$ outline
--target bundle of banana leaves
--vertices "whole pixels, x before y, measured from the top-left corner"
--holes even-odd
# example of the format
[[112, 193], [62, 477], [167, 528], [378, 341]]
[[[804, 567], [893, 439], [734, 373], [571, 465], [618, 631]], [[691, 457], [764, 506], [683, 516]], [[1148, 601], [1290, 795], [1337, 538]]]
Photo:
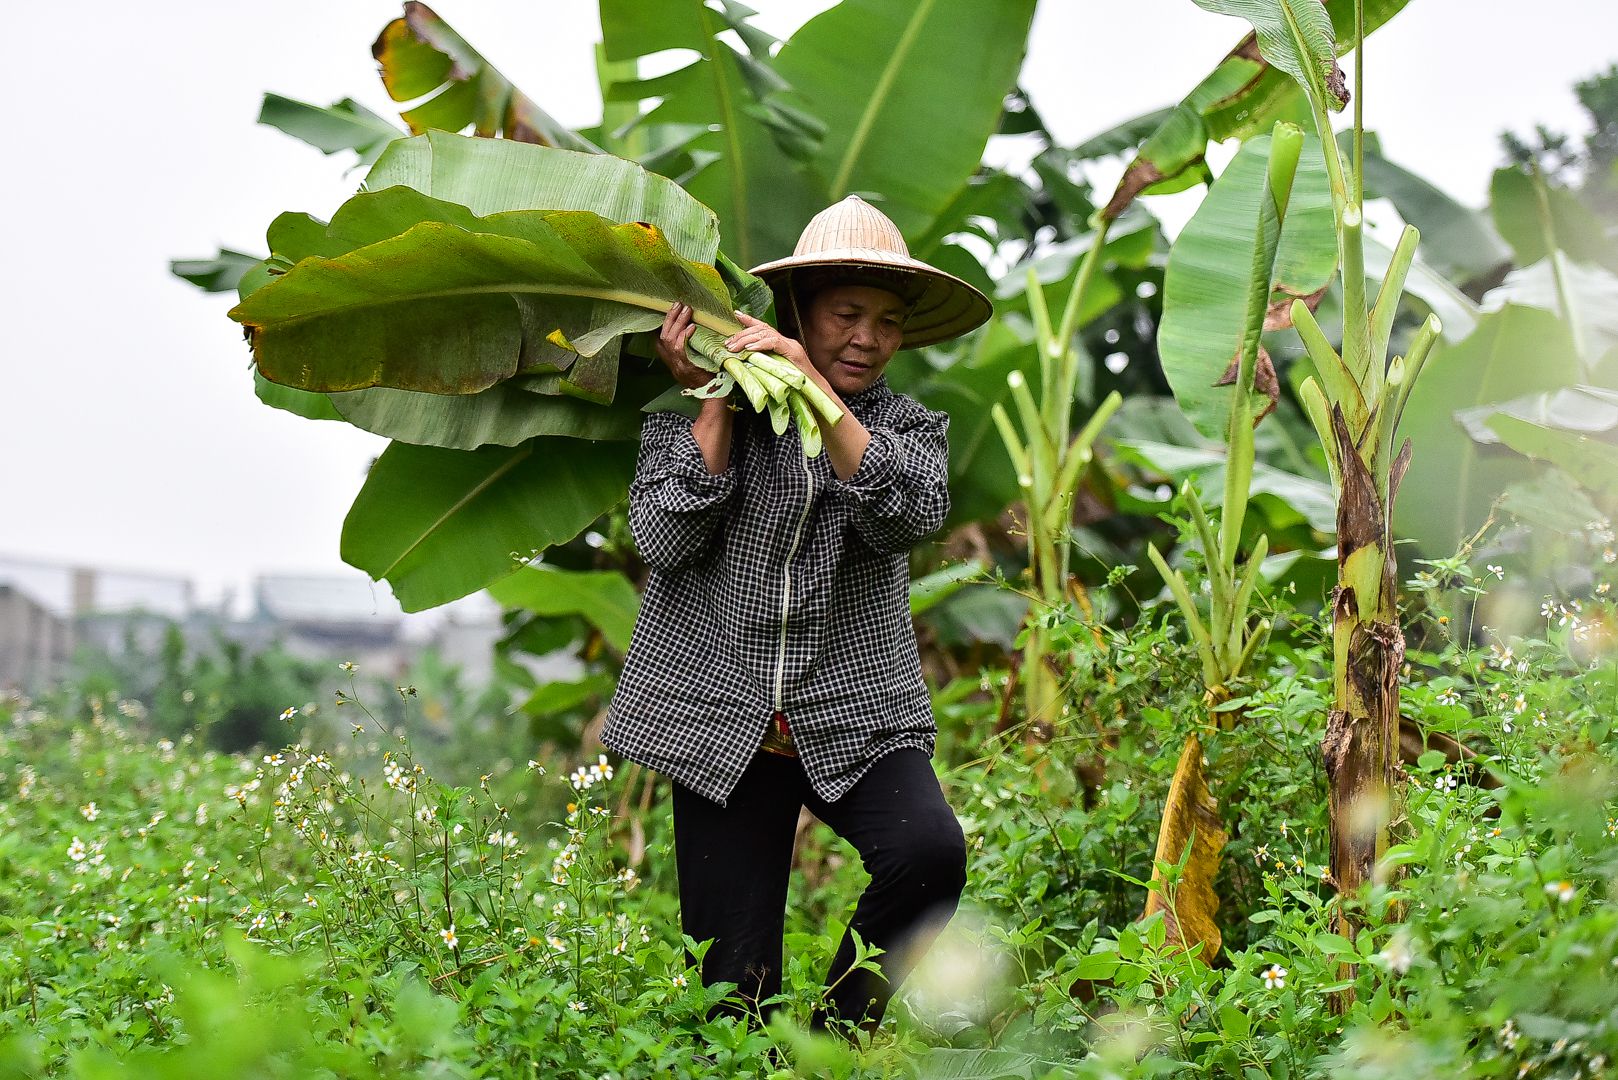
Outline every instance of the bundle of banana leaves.
[[778, 435], [795, 422], [806, 454], [817, 455], [822, 445], [820, 424], [836, 424], [841, 410], [794, 363], [773, 354], [730, 353], [723, 342], [742, 327], [734, 313], [768, 316], [770, 290], [720, 254], [717, 217], [676, 184], [623, 159], [505, 141], [432, 133], [393, 143], [377, 162], [360, 190], [323, 223], [301, 214], [282, 214], [269, 229], [270, 257], [242, 281], [242, 300], [229, 314], [247, 330], [263, 397], [309, 416], [334, 412], [358, 426], [404, 441], [463, 450], [493, 443], [510, 447], [539, 434], [592, 439], [634, 438], [642, 410], [681, 406], [663, 371], [621, 370], [625, 338], [655, 330], [674, 303], [689, 304], [698, 327], [688, 348], [692, 361], [715, 377], [691, 397], [718, 397], [738, 388], [754, 409], [767, 413]]

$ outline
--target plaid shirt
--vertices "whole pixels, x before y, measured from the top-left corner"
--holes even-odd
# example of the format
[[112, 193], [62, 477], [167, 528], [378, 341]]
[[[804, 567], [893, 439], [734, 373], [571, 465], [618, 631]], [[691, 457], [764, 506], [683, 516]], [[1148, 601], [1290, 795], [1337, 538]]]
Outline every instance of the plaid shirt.
[[795, 427], [776, 437], [764, 416], [744, 409], [735, 415], [730, 459], [724, 472], [709, 473], [686, 416], [657, 412], [645, 418], [628, 517], [643, 558], [652, 569], [623, 670], [600, 738], [608, 747], [723, 805], [757, 750], [776, 711], [787, 716], [796, 749], [816, 793], [835, 801], [881, 756], [901, 748], [933, 749], [935, 727], [908, 605], [908, 550], [940, 527], [948, 510], [946, 416], [894, 391], [882, 379], [844, 400], [872, 437], [856, 472], [845, 482], [836, 477], [827, 454], [805, 458]]

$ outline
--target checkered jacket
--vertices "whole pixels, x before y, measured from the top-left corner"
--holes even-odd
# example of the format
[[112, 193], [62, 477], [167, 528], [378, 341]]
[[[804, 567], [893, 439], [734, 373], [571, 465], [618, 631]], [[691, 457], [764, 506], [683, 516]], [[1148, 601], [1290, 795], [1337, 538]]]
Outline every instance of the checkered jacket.
[[795, 427], [776, 437], [764, 416], [744, 409], [735, 416], [730, 460], [724, 472], [710, 475], [692, 432], [692, 420], [677, 413], [655, 413], [646, 417], [629, 506], [630, 528], [651, 571], [625, 664], [601, 737], [606, 746], [723, 805], [756, 751], [776, 710], [786, 714], [800, 759], [817, 794], [835, 801], [881, 756], [901, 748], [933, 749], [935, 727], [908, 606], [908, 550], [940, 527], [948, 510], [946, 417], [879, 381], [844, 400], [872, 437], [857, 471], [845, 482], [836, 477], [827, 454], [805, 458]]

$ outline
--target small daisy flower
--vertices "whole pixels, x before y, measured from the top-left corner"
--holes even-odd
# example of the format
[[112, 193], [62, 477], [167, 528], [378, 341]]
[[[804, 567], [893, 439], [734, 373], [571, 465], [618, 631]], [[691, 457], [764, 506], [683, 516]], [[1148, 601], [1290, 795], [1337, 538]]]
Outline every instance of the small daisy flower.
[[1261, 973], [1266, 989], [1283, 989], [1288, 972], [1285, 968], [1272, 964]]
[[568, 1008], [575, 1013], [582, 1013], [586, 1011], [586, 1006], [582, 1001], [569, 1001]]
[[73, 836], [67, 851], [68, 857], [75, 862], [82, 862], [87, 856], [87, 850], [85, 845], [81, 839], [77, 836]]
[[1487, 564], [1486, 571], [1498, 580], [1503, 580], [1504, 574], [1504, 570], [1502, 566], [1495, 564]]
[[458, 947], [458, 939], [455, 933], [454, 925], [450, 924], [448, 927], [440, 931], [439, 935], [445, 947], [453, 950]]
[[94, 822], [98, 818], [100, 811], [96, 803], [92, 801], [80, 807], [80, 814], [88, 821]]
[[1457, 705], [1460, 701], [1460, 695], [1454, 688], [1446, 688], [1437, 695], [1436, 701], [1441, 705], [1450, 706]]
[[352, 661], [344, 661], [339, 664], [340, 669], [351, 674], [357, 671], [357, 667]]
[[674, 975], [671, 979], [671, 982], [674, 987], [681, 989], [685, 989], [688, 984], [686, 976], [682, 973]]
[[255, 931], [264, 929], [268, 921], [267, 916], [262, 913], [254, 917], [251, 923], [251, 929]]
[[1566, 903], [1572, 900], [1576, 894], [1576, 887], [1572, 882], [1564, 880], [1548, 882], [1544, 887], [1544, 891], [1555, 900], [1561, 903]]
[[284, 722], [289, 721], [293, 718], [298, 715], [298, 709], [295, 707], [287, 707], [280, 715], [279, 719]]

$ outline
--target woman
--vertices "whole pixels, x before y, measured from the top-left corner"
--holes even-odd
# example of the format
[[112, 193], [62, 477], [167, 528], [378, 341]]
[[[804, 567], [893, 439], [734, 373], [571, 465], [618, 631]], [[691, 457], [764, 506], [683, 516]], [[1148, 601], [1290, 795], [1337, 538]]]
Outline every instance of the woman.
[[[965, 842], [930, 765], [935, 729], [909, 615], [907, 552], [941, 525], [948, 510], [946, 417], [887, 387], [883, 372], [894, 352], [963, 334], [986, 320], [990, 304], [975, 288], [910, 256], [894, 223], [855, 196], [816, 215], [791, 256], [754, 269], [774, 289], [785, 332], [746, 316], [727, 348], [775, 353], [794, 362], [843, 408], [840, 423], [822, 427], [825, 453], [806, 459], [794, 427], [777, 437], [764, 416], [705, 399], [697, 419], [663, 412], [648, 416], [630, 497], [630, 526], [652, 572], [602, 738], [614, 751], [670, 776], [683, 929], [692, 939], [715, 941], [703, 959], [703, 982], [733, 981], [752, 1010], [780, 991], [784, 913], [797, 819], [804, 806], [856, 847], [871, 878], [832, 964], [820, 1024], [833, 1017], [875, 1028], [892, 993], [954, 911], [964, 884]], [[662, 324], [657, 351], [679, 383], [696, 388], [712, 377], [686, 359], [692, 312], [677, 304]], [[881, 950], [880, 973], [854, 970], [855, 936]]]

